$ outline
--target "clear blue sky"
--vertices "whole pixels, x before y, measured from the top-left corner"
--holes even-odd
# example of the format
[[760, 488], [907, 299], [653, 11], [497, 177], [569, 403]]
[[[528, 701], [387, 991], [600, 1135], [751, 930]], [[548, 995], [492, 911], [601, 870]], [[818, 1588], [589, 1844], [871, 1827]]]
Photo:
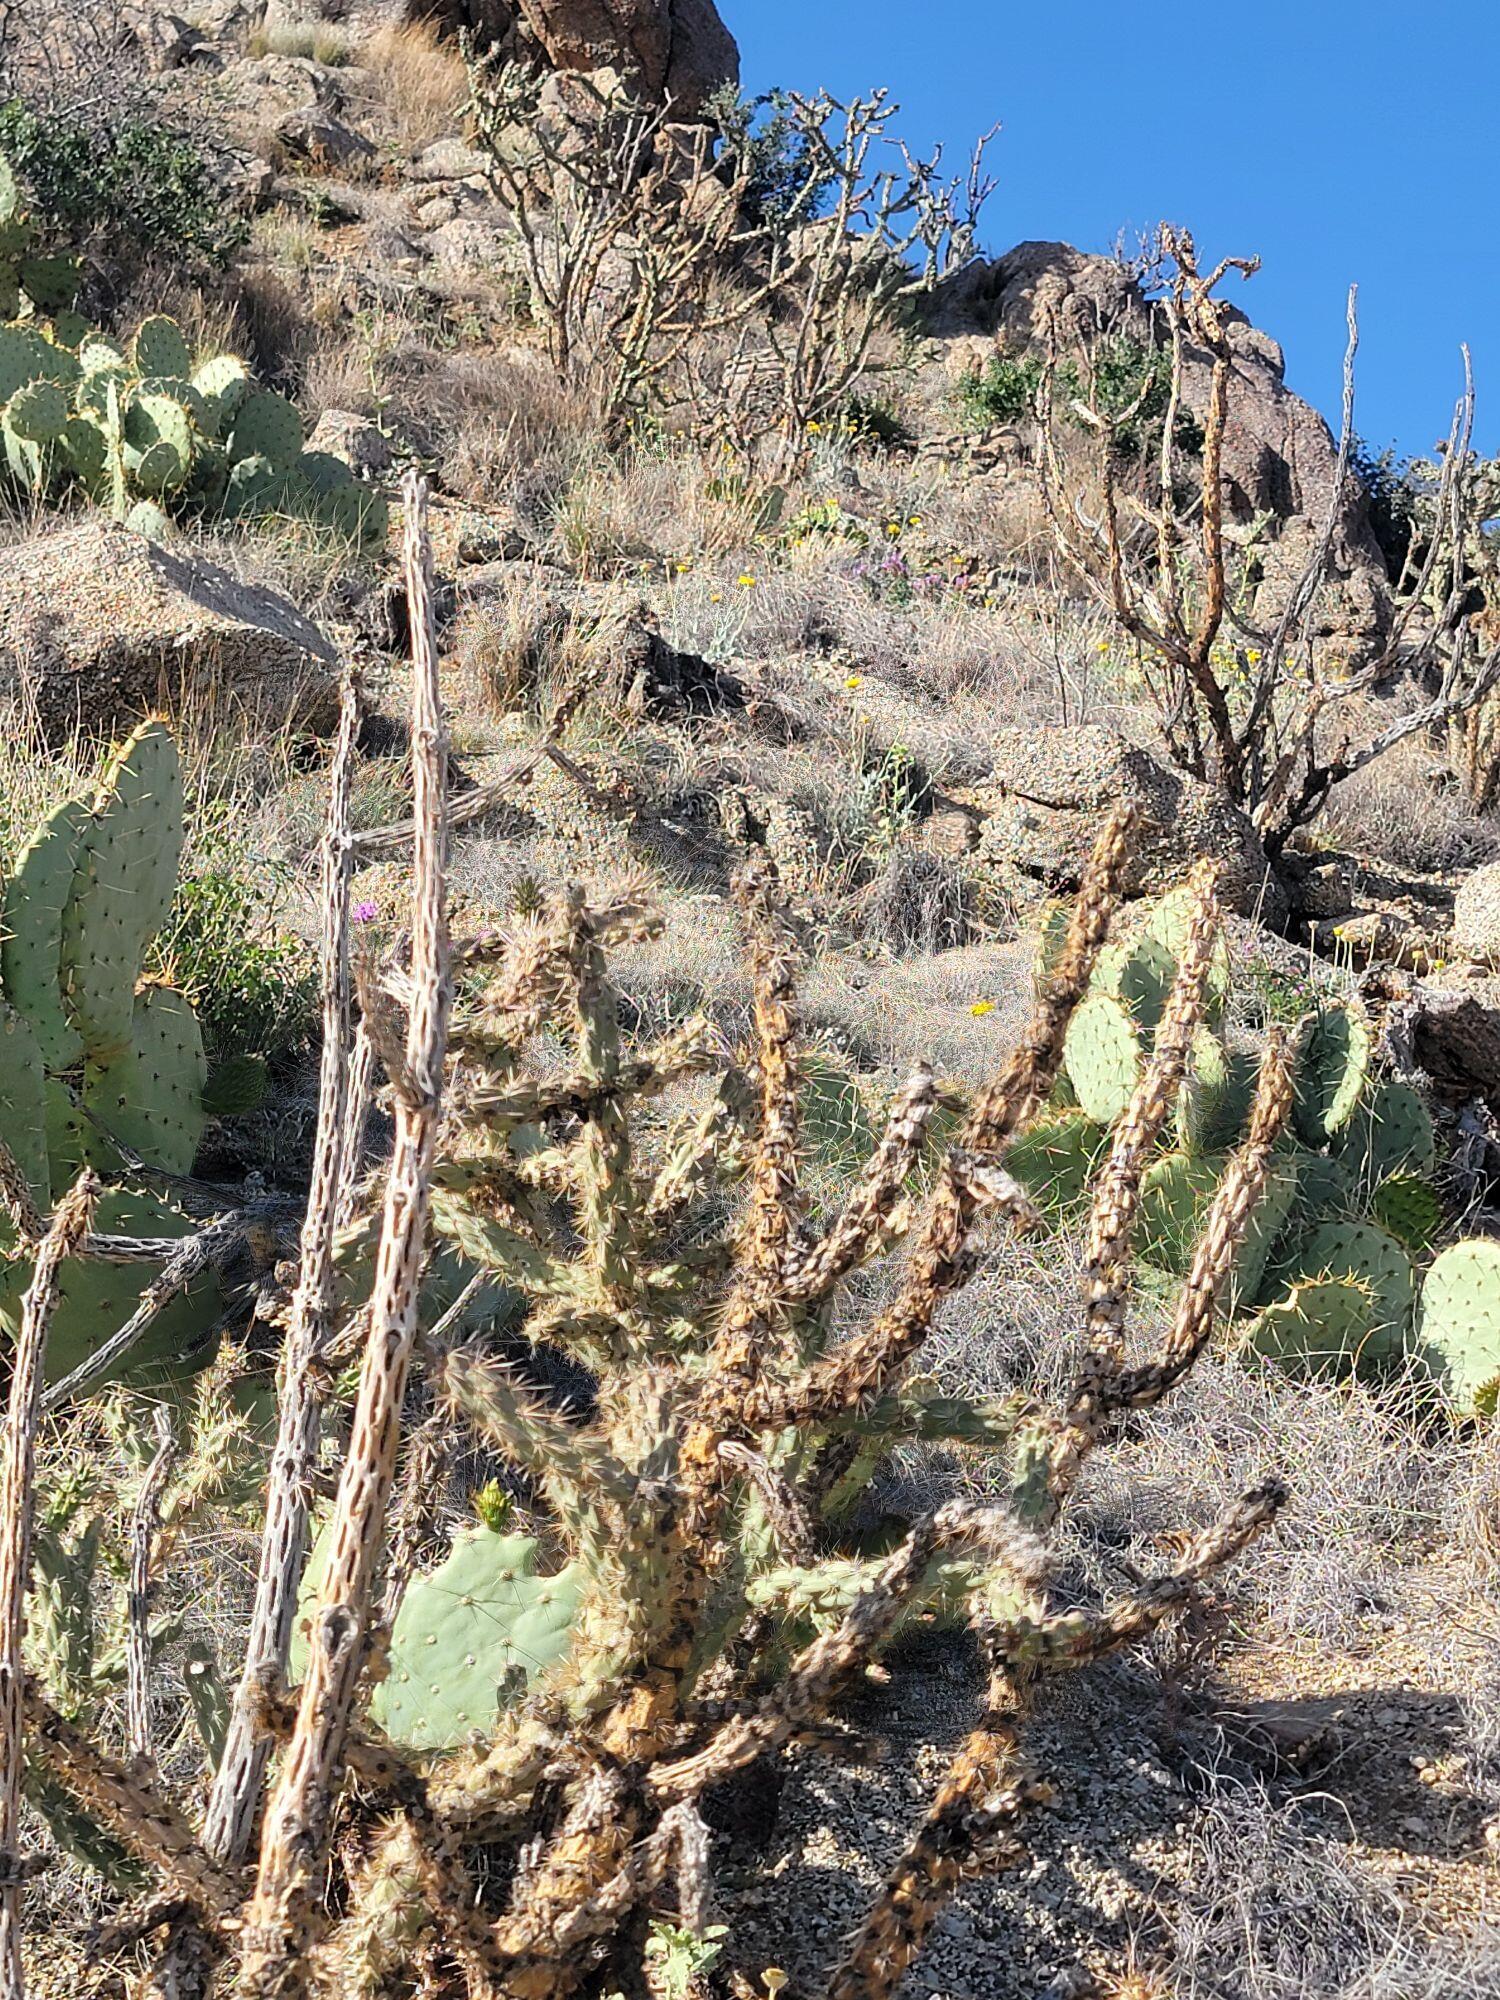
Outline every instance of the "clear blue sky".
[[1003, 120], [991, 159], [1000, 184], [986, 216], [986, 248], [997, 253], [1026, 238], [1065, 239], [1085, 249], [1108, 250], [1118, 234], [1166, 218], [1192, 227], [1206, 256], [1260, 253], [1263, 272], [1232, 295], [1286, 349], [1289, 384], [1335, 419], [1339, 400], [1346, 286], [1359, 282], [1361, 339], [1356, 426], [1369, 443], [1425, 453], [1447, 427], [1460, 378], [1460, 342], [1472, 348], [1478, 387], [1477, 444], [1500, 451], [1500, 4], [1491, 0], [1109, 0], [718, 0], [741, 45], [745, 90], [825, 85], [840, 96], [884, 82], [903, 105], [903, 129], [925, 146], [941, 138], [957, 161], [976, 132]]

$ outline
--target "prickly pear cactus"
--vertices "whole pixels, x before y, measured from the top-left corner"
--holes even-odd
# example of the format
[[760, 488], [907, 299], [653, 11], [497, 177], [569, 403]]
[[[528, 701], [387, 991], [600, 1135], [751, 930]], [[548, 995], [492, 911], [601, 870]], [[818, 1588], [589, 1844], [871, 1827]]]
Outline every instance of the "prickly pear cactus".
[[1364, 1094], [1343, 1135], [1338, 1155], [1365, 1190], [1394, 1174], [1430, 1175], [1436, 1163], [1436, 1140], [1431, 1117], [1417, 1091], [1401, 1082], [1384, 1082]]
[[1085, 1197], [1109, 1136], [1103, 1127], [1080, 1112], [1042, 1119], [1032, 1125], [1013, 1142], [1006, 1156], [1006, 1169], [1024, 1187], [1041, 1213], [1057, 1219], [1076, 1207]]
[[1124, 1112], [1141, 1074], [1145, 1045], [1140, 1027], [1117, 997], [1091, 990], [1073, 1015], [1065, 1039], [1065, 1063], [1082, 1112], [1098, 1124], [1110, 1125]]
[[[522, 1696], [531, 1682], [568, 1652], [585, 1576], [576, 1562], [551, 1576], [538, 1575], [536, 1540], [522, 1533], [502, 1531], [482, 1523], [459, 1532], [445, 1561], [409, 1585], [391, 1632], [389, 1672], [372, 1696], [371, 1717], [396, 1741], [416, 1750], [439, 1751], [459, 1747], [475, 1732], [492, 1731], [497, 1713]], [[315, 1602], [327, 1551], [324, 1535], [309, 1562], [302, 1591], [303, 1604]], [[298, 1629], [289, 1662], [295, 1676], [305, 1657], [305, 1631]]]
[[1175, 1112], [1175, 1126], [1180, 1148], [1188, 1154], [1214, 1153], [1232, 1148], [1241, 1136], [1253, 1098], [1257, 1065], [1256, 1058], [1248, 1053], [1229, 1052], [1211, 1030], [1204, 1028], [1197, 1032]]
[[1342, 1133], [1351, 1121], [1367, 1085], [1371, 1055], [1370, 1031], [1362, 1017], [1349, 1007], [1335, 1006], [1311, 1014], [1303, 1025], [1297, 1054], [1297, 1093], [1293, 1115], [1298, 1132], [1310, 1146], [1322, 1146]]
[[1289, 1286], [1328, 1279], [1353, 1283], [1370, 1295], [1369, 1326], [1357, 1354], [1349, 1356], [1351, 1364], [1370, 1369], [1398, 1360], [1403, 1350], [1415, 1299], [1415, 1278], [1408, 1252], [1388, 1234], [1372, 1224], [1334, 1222], [1316, 1229], [1298, 1243], [1285, 1271], [1284, 1282]]
[[88, 809], [82, 801], [69, 799], [50, 813], [15, 861], [5, 888], [0, 956], [0, 978], [11, 1001], [27, 1017], [48, 1069], [67, 1069], [81, 1058], [84, 1045], [63, 1004], [61, 984], [63, 913], [72, 891]]
[[1376, 1302], [1370, 1285], [1348, 1278], [1332, 1277], [1302, 1281], [1291, 1286], [1285, 1295], [1263, 1309], [1244, 1329], [1243, 1350], [1262, 1355], [1295, 1372], [1342, 1375], [1359, 1368], [1375, 1332]]
[[1442, 1225], [1442, 1206], [1436, 1191], [1430, 1182], [1416, 1175], [1395, 1173], [1379, 1184], [1370, 1196], [1369, 1209], [1371, 1219], [1404, 1246], [1412, 1257], [1423, 1257], [1430, 1252]]
[[1435, 1259], [1423, 1283], [1416, 1328], [1417, 1350], [1434, 1370], [1454, 1405], [1465, 1414], [1493, 1416], [1500, 1402], [1500, 1241], [1473, 1239], [1452, 1245]]

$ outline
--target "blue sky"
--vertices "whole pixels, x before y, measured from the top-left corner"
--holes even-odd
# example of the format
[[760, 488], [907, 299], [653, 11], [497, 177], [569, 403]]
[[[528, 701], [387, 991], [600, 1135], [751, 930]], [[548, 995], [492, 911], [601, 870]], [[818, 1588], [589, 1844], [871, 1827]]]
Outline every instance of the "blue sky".
[[1477, 444], [1500, 452], [1500, 7], [1495, 0], [1257, 0], [1253, 6], [1218, 0], [1031, 0], [1023, 6], [987, 0], [718, 0], [741, 45], [745, 90], [824, 85], [840, 95], [888, 83], [903, 106], [902, 128], [925, 146], [941, 138], [957, 160], [977, 131], [1003, 120], [991, 159], [1000, 184], [986, 216], [986, 247], [996, 253], [1025, 238], [1060, 238], [1092, 250], [1165, 217], [1193, 228], [1205, 256], [1260, 253], [1263, 272], [1232, 295], [1286, 349], [1289, 384], [1335, 419], [1339, 402], [1346, 287], [1359, 281], [1361, 336], [1356, 427], [1372, 445], [1425, 453], [1446, 429], [1461, 381], [1459, 343], [1472, 348], [1478, 387]]

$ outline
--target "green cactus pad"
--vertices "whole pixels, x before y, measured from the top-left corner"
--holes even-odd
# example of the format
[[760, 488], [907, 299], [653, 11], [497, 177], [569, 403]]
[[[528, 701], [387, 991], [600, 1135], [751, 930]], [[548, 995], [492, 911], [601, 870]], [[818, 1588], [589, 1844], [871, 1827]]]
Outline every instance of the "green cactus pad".
[[104, 473], [108, 452], [106, 437], [100, 425], [87, 418], [75, 414], [68, 417], [61, 439], [63, 452], [85, 483], [91, 483]]
[[1323, 1145], [1343, 1131], [1353, 1116], [1367, 1082], [1371, 1051], [1368, 1027], [1360, 1015], [1347, 1007], [1333, 1006], [1309, 1016], [1302, 1029], [1297, 1052], [1294, 1122], [1299, 1133], [1312, 1146]]
[[1107, 1130], [1080, 1113], [1042, 1119], [1014, 1140], [1005, 1157], [1006, 1170], [1024, 1187], [1040, 1211], [1054, 1218], [1077, 1206], [1085, 1194], [1108, 1139]]
[[1436, 1190], [1430, 1182], [1416, 1175], [1396, 1174], [1379, 1183], [1370, 1199], [1370, 1218], [1404, 1246], [1410, 1255], [1423, 1258], [1430, 1252], [1442, 1225], [1443, 1216], [1442, 1205]]
[[73, 1022], [96, 1062], [127, 1049], [132, 1039], [135, 987], [147, 945], [166, 918], [173, 899], [182, 841], [183, 799], [181, 764], [175, 740], [165, 724], [156, 720], [142, 724], [111, 757], [83, 836], [74, 892], [64, 910], [62, 956], [64, 1000]]
[[132, 344], [132, 355], [137, 373], [143, 377], [188, 377], [192, 371], [192, 356], [185, 340], [175, 321], [163, 314], [145, 319], [138, 328]]
[[1418, 1348], [1438, 1374], [1451, 1400], [1466, 1414], [1494, 1416], [1500, 1400], [1500, 1241], [1473, 1239], [1454, 1244], [1440, 1254], [1425, 1276], [1416, 1326]]
[[141, 454], [133, 469], [133, 481], [147, 494], [162, 495], [175, 491], [184, 484], [188, 475], [188, 464], [173, 445], [163, 440], [154, 444]]
[[1301, 1169], [1306, 1157], [1291, 1149], [1272, 1155], [1261, 1197], [1250, 1213], [1234, 1260], [1225, 1300], [1231, 1312], [1243, 1311], [1260, 1296], [1266, 1272], [1280, 1244], [1301, 1192]]
[[89, 810], [81, 800], [67, 801], [52, 811], [18, 856], [5, 889], [0, 944], [0, 975], [7, 995], [29, 1021], [48, 1069], [70, 1068], [82, 1056], [82, 1042], [63, 1007], [60, 970], [64, 908], [71, 893]]
[[36, 381], [19, 390], [6, 408], [5, 421], [21, 439], [38, 444], [54, 442], [64, 434], [69, 414], [67, 398], [57, 384], [47, 381]]
[[124, 375], [128, 374], [128, 362], [124, 349], [104, 335], [93, 334], [78, 344], [78, 356], [85, 378], [100, 373]]
[[[549, 1577], [537, 1575], [537, 1544], [531, 1537], [478, 1525], [458, 1533], [446, 1561], [410, 1584], [392, 1628], [388, 1674], [372, 1695], [371, 1715], [393, 1740], [415, 1750], [434, 1751], [461, 1747], [472, 1734], [492, 1732], [497, 1714], [524, 1694], [528, 1685], [568, 1652], [585, 1576], [576, 1563]], [[304, 1614], [315, 1605], [328, 1550], [326, 1530], [309, 1560], [301, 1598]], [[290, 1672], [300, 1676], [307, 1652], [306, 1616], [299, 1617], [291, 1651]]]
[[1339, 1154], [1362, 1188], [1369, 1189], [1392, 1174], [1430, 1175], [1436, 1165], [1436, 1138], [1431, 1117], [1419, 1094], [1405, 1083], [1386, 1082], [1365, 1094], [1345, 1132]]
[[51, 319], [51, 338], [76, 353], [90, 336], [92, 330], [86, 318], [70, 306], [54, 312]]
[[223, 511], [231, 518], [241, 518], [267, 509], [275, 486], [275, 474], [269, 460], [258, 454], [241, 459], [230, 466], [223, 497]]
[[229, 445], [231, 460], [236, 464], [252, 456], [265, 457], [275, 471], [284, 471], [294, 465], [302, 448], [303, 430], [300, 416], [289, 400], [272, 392], [255, 390], [245, 398], [235, 416]]
[[1100, 953], [1090, 986], [1119, 1000], [1149, 1040], [1155, 1034], [1177, 976], [1177, 962], [1162, 942], [1146, 933], [1131, 943], [1110, 945]]
[[[38, 1042], [27, 1019], [10, 1004], [0, 1001], [0, 1129], [38, 1204], [44, 1209], [50, 1205], [50, 1178], [47, 1147], [43, 1062]], [[8, 1218], [0, 1216], [0, 1236], [7, 1244], [14, 1241], [14, 1229]]]
[[[1186, 883], [1163, 896], [1153, 908], [1146, 924], [1146, 935], [1165, 947], [1175, 963], [1180, 961], [1186, 947], [1196, 903], [1191, 888]], [[1211, 1024], [1217, 1024], [1227, 1006], [1232, 983], [1232, 963], [1228, 943], [1221, 931], [1215, 942], [1205, 983], [1205, 1015]]]
[[389, 505], [385, 497], [371, 488], [354, 481], [319, 496], [316, 512], [319, 518], [347, 541], [368, 548], [377, 546], [385, 539], [389, 524]]
[[327, 495], [352, 485], [353, 475], [348, 464], [331, 453], [303, 450], [291, 470], [314, 494]]
[[[48, 1381], [58, 1380], [86, 1361], [135, 1311], [143, 1286], [159, 1272], [160, 1264], [120, 1264], [90, 1258], [65, 1260], [61, 1267], [59, 1299], [50, 1327], [45, 1367]], [[185, 1379], [211, 1363], [217, 1344], [214, 1333], [223, 1307], [216, 1275], [210, 1271], [201, 1274], [167, 1305], [140, 1342], [106, 1379], [142, 1385]], [[95, 1227], [99, 1233], [177, 1238], [194, 1232], [194, 1222], [154, 1195], [108, 1189], [97, 1204]], [[24, 1260], [0, 1270], [0, 1326], [13, 1337], [19, 1329], [22, 1302], [32, 1271]]]
[[1254, 1096], [1257, 1068], [1255, 1057], [1241, 1052], [1229, 1053], [1210, 1029], [1202, 1028], [1196, 1033], [1186, 1074], [1175, 1109], [1175, 1126], [1180, 1149], [1191, 1154], [1221, 1151], [1232, 1146], [1242, 1134]]
[[208, 430], [212, 420], [210, 405], [192, 381], [182, 377], [162, 376], [145, 378], [138, 383], [136, 394], [139, 399], [158, 397], [184, 410], [194, 426], [201, 430]]
[[194, 372], [190, 380], [208, 408], [215, 436], [222, 437], [228, 432], [239, 408], [253, 388], [252, 377], [238, 356], [223, 354], [204, 361]]
[[1375, 1304], [1370, 1287], [1345, 1277], [1300, 1282], [1248, 1324], [1242, 1350], [1261, 1354], [1294, 1372], [1345, 1374], [1358, 1367], [1373, 1336]]
[[92, 1131], [71, 1088], [60, 1078], [48, 1076], [44, 1087], [44, 1115], [52, 1201], [56, 1202], [72, 1184], [85, 1161]]
[[1228, 1162], [1224, 1155], [1189, 1156], [1181, 1153], [1168, 1155], [1150, 1164], [1142, 1179], [1135, 1243], [1139, 1257], [1158, 1268], [1179, 1274], [1187, 1271], [1209, 1206]]
[[1340, 1159], [1296, 1147], [1293, 1154], [1299, 1165], [1299, 1182], [1294, 1212], [1296, 1220], [1304, 1230], [1326, 1221], [1352, 1218], [1356, 1211], [1356, 1194], [1350, 1175]]
[[109, 1142], [114, 1140], [148, 1167], [180, 1176], [191, 1172], [205, 1121], [202, 1099], [206, 1070], [201, 1033], [191, 1006], [182, 995], [167, 988], [148, 988], [136, 997], [132, 1044], [100, 1061], [85, 1061], [83, 1103], [98, 1132], [98, 1164], [105, 1172], [119, 1172], [121, 1159]]
[[1106, 993], [1089, 991], [1073, 1014], [1065, 1039], [1065, 1063], [1082, 1111], [1097, 1123], [1110, 1125], [1123, 1113], [1136, 1087], [1142, 1069], [1143, 1043], [1140, 1030], [1122, 1003]]
[[134, 504], [126, 515], [124, 525], [132, 531], [154, 541], [162, 542], [171, 539], [175, 532], [174, 526], [170, 518], [159, 505], [152, 501], [143, 500]]
[[80, 278], [80, 265], [76, 258], [65, 256], [27, 258], [20, 266], [19, 275], [22, 290], [38, 314], [49, 315], [69, 305], [77, 292]]
[[1368, 1331], [1357, 1358], [1361, 1365], [1379, 1365], [1399, 1357], [1411, 1317], [1415, 1292], [1415, 1277], [1408, 1253], [1388, 1233], [1369, 1223], [1333, 1222], [1318, 1227], [1298, 1242], [1284, 1275], [1287, 1287], [1328, 1279], [1354, 1282], [1369, 1293], [1370, 1305]]
[[0, 325], [0, 403], [8, 404], [18, 391], [35, 381], [46, 379], [46, 359], [39, 337], [13, 325]]

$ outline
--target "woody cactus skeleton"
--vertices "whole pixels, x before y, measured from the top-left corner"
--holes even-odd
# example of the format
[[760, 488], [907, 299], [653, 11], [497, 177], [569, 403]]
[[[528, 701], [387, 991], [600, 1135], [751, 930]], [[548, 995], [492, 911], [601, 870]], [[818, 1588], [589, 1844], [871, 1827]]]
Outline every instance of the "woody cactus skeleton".
[[[443, 751], [435, 662], [418, 617], [414, 916], [409, 952], [364, 991], [366, 1026], [390, 1073], [398, 1136], [382, 1187], [366, 1188], [350, 1229], [377, 1239], [372, 1292], [355, 1325], [365, 1358], [342, 1479], [305, 1591], [305, 1643], [287, 1693], [282, 1658], [253, 1659], [237, 1713], [282, 1747], [250, 1887], [237, 1873], [238, 1828], [254, 1828], [258, 1772], [240, 1758], [214, 1852], [186, 1867], [172, 1803], [51, 1726], [33, 1740], [61, 1784], [84, 1785], [111, 1831], [194, 1912], [206, 1956], [238, 1954], [245, 1995], [376, 1994], [405, 1969], [447, 1961], [471, 1993], [560, 2000], [630, 1945], [643, 1905], [701, 1927], [707, 1896], [703, 1792], [760, 1759], [840, 1734], [831, 1705], [906, 1620], [930, 1607], [972, 1620], [992, 1661], [991, 1712], [959, 1755], [831, 1984], [840, 2000], [891, 1991], [961, 1872], [996, 1853], [1035, 1793], [1017, 1738], [1024, 1678], [1086, 1662], [1152, 1628], [1273, 1518], [1280, 1489], [1251, 1492], [1193, 1544], [1179, 1567], [1102, 1611], [1059, 1614], [1048, 1597], [1048, 1535], [1088, 1452], [1106, 1441], [1117, 1414], [1158, 1401], [1196, 1360], [1291, 1099], [1280, 1043], [1266, 1053], [1247, 1136], [1219, 1188], [1167, 1342], [1155, 1362], [1131, 1366], [1123, 1342], [1128, 1258], [1144, 1163], [1173, 1105], [1201, 1010], [1218, 915], [1211, 870], [1195, 877], [1192, 918], [1155, 1047], [1114, 1136], [1093, 1218], [1084, 1346], [1073, 1390], [1058, 1411], [937, 1399], [905, 1381], [943, 1303], [977, 1268], [989, 1226], [1035, 1220], [1005, 1152], [1050, 1095], [1068, 1023], [1105, 939], [1129, 826], [1108, 827], [1027, 1033], [935, 1163], [930, 1130], [939, 1090], [924, 1068], [899, 1095], [884, 1136], [832, 1221], [815, 1229], [802, 1191], [793, 962], [771, 868], [752, 862], [740, 883], [755, 980], [755, 1103], [700, 1021], [638, 1051], [624, 1044], [607, 952], [653, 928], [643, 909], [565, 895], [506, 938], [445, 945]], [[433, 1470], [433, 1425], [478, 1431], [534, 1493], [529, 1523], [484, 1513], [434, 1569], [412, 1573], [405, 1540], [381, 1589], [388, 1529]], [[917, 1520], [892, 1552], [870, 1555], [845, 1526], [849, 1488], [896, 1442], [954, 1438], [1005, 1468], [994, 1504], [956, 1500]], [[429, 1236], [513, 1290], [534, 1360], [505, 1363], [483, 1337], [449, 1345], [456, 1319], [421, 1325], [417, 1285]], [[850, 1274], [904, 1237], [905, 1265], [888, 1308], [848, 1338], [834, 1331], [834, 1309]], [[534, 1359], [551, 1350], [581, 1362], [594, 1383], [586, 1413], [561, 1404]], [[542, 1030], [571, 1046], [558, 1074], [535, 1061]], [[425, 575], [420, 503], [409, 496], [413, 576]], [[430, 1413], [401, 1439], [409, 1381]], [[697, 1099], [669, 1130], [661, 1106], [668, 1093]], [[307, 1238], [319, 1298], [326, 1241]], [[284, 1575], [285, 1521], [267, 1563]]]

